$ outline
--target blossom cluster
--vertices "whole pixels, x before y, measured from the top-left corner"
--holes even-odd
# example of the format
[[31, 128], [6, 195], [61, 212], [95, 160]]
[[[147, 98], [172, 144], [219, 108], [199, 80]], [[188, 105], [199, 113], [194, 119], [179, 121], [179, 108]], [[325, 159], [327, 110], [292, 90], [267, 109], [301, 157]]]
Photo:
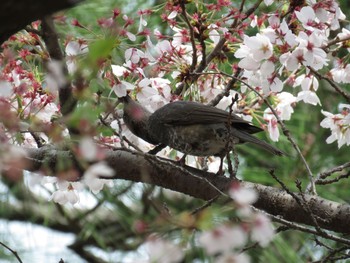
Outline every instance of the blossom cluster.
[[321, 111], [325, 117], [325, 119], [320, 123], [321, 127], [330, 129], [331, 131], [331, 135], [327, 138], [326, 142], [328, 143], [332, 143], [337, 140], [338, 146], [339, 148], [345, 144], [349, 146], [350, 144], [350, 105], [348, 104], [340, 104], [339, 107], [341, 112], [337, 114], [333, 114], [329, 112], [325, 111]]
[[267, 246], [273, 238], [275, 233], [274, 229], [270, 220], [267, 216], [259, 212], [254, 212], [250, 206], [255, 203], [258, 197], [254, 189], [244, 188], [238, 183], [233, 183], [229, 191], [230, 196], [234, 201], [237, 207], [237, 213], [243, 223], [241, 225], [233, 224], [223, 224], [202, 233], [199, 239], [200, 244], [203, 246], [208, 255], [220, 255], [216, 258], [216, 262], [227, 262], [229, 261], [246, 263], [251, 261], [246, 254], [240, 252], [247, 244], [249, 236], [250, 236], [251, 241], [256, 242], [263, 247]]
[[[241, 252], [243, 248], [247, 246], [249, 241], [256, 243], [265, 248], [273, 239], [275, 234], [274, 228], [269, 218], [264, 214], [252, 210], [251, 205], [257, 201], [257, 193], [252, 189], [242, 187], [239, 183], [233, 183], [229, 191], [229, 196], [233, 199], [237, 214], [241, 221], [240, 224], [227, 222], [216, 226], [213, 228], [199, 232], [198, 239], [198, 245], [202, 247], [208, 256], [212, 257], [215, 262], [229, 262], [250, 263], [250, 257], [246, 254]], [[184, 257], [185, 253], [185, 249], [157, 235], [152, 235], [145, 243], [146, 248], [151, 262], [167, 262], [171, 263], [180, 262]]]

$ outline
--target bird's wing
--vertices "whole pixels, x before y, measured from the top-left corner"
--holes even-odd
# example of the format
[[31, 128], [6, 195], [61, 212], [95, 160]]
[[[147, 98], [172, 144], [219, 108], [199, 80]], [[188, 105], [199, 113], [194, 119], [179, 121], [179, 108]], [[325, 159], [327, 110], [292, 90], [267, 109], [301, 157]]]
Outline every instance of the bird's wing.
[[231, 122], [233, 126], [237, 128], [241, 128], [249, 133], [254, 133], [262, 131], [262, 129], [253, 125], [247, 121], [233, 114], [230, 116], [229, 112], [213, 107], [199, 103], [191, 102], [178, 101], [166, 105], [155, 112], [155, 114], [159, 116], [163, 124], [172, 125], [184, 125], [203, 124], [205, 125], [219, 123], [226, 123]]

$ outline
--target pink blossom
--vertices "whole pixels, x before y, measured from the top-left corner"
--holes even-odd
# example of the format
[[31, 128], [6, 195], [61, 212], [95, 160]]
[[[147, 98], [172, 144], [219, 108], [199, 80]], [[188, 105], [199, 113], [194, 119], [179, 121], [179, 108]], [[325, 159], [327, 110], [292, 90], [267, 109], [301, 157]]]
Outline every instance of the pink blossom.
[[217, 253], [229, 251], [234, 248], [240, 248], [246, 244], [247, 238], [247, 234], [242, 228], [237, 226], [232, 226], [222, 225], [212, 230], [203, 232], [200, 236], [199, 239], [200, 244], [203, 246], [208, 255], [213, 255]]
[[258, 242], [260, 246], [265, 247], [271, 242], [274, 237], [275, 233], [274, 228], [269, 218], [265, 215], [261, 213], [257, 213], [255, 216], [252, 227], [251, 232], [251, 237], [254, 241]]
[[167, 240], [157, 237], [154, 236], [149, 238], [145, 244], [149, 257], [149, 262], [170, 263], [175, 263], [180, 262], [184, 258], [184, 254], [181, 248]]
[[144, 52], [138, 49], [134, 48], [130, 48], [125, 51], [125, 60], [128, 61], [130, 60], [132, 63], [137, 64], [140, 60], [140, 59], [145, 57]]
[[259, 62], [263, 60], [271, 57], [273, 53], [272, 49], [272, 45], [268, 37], [264, 36], [259, 33], [255, 36], [250, 37], [245, 35], [244, 38], [243, 44], [235, 53], [235, 57], [241, 58], [240, 63], [239, 61], [238, 66], [247, 70], [257, 70], [260, 66]]
[[121, 77], [130, 72], [128, 69], [122, 66], [116, 65], [111, 65], [112, 71], [115, 76], [120, 77]]
[[258, 198], [258, 196], [254, 189], [241, 187], [239, 183], [232, 183], [230, 188], [229, 191], [229, 195], [238, 205], [243, 206], [248, 206], [256, 202]]
[[136, 87], [134, 85], [128, 82], [124, 81], [120, 81], [119, 83], [115, 84], [112, 88], [112, 89], [118, 97], [125, 97], [127, 94], [127, 92], [128, 90], [132, 90]]
[[280, 134], [279, 131], [278, 126], [278, 122], [275, 116], [268, 107], [264, 112], [264, 118], [267, 122], [268, 124], [267, 126], [269, 135], [272, 141], [277, 142], [279, 139]]
[[304, 28], [311, 30], [315, 30], [314, 29], [313, 25], [316, 17], [314, 10], [309, 6], [305, 6], [299, 11], [295, 11], [295, 14], [299, 20], [303, 24]]

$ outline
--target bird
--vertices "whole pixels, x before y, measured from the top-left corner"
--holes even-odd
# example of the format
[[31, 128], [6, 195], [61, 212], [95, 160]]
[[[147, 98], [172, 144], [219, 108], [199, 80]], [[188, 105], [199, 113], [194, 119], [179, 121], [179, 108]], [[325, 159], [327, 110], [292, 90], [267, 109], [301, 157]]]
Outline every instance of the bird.
[[191, 101], [177, 101], [171, 102], [158, 109], [152, 113], [128, 95], [120, 99], [124, 105], [123, 121], [133, 134], [154, 145], [161, 145], [168, 146], [187, 155], [200, 156], [217, 156], [222, 158], [235, 147], [236, 144], [249, 143], [257, 146], [275, 155], [280, 156], [285, 155], [283, 151], [252, 135], [263, 130], [233, 113], [200, 103]]

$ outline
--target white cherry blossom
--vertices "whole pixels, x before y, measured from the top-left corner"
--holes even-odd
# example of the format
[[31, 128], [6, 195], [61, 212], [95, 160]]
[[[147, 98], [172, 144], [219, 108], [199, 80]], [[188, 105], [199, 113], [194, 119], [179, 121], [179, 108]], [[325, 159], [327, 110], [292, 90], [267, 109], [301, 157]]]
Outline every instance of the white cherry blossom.
[[246, 244], [247, 240], [247, 234], [240, 226], [235, 226], [221, 225], [209, 231], [206, 231], [201, 234], [199, 238], [199, 242], [204, 248], [208, 255], [213, 255], [217, 253], [230, 251], [234, 248], [241, 248]]
[[261, 213], [257, 213], [255, 216], [253, 224], [251, 231], [251, 237], [254, 241], [258, 242], [260, 246], [265, 247], [271, 242], [274, 237], [275, 233], [274, 227], [273, 226], [269, 218], [265, 215]]
[[149, 262], [168, 263], [174, 263], [181, 262], [181, 261], [184, 257], [184, 253], [182, 249], [178, 246], [165, 239], [153, 236], [149, 238], [147, 242], [145, 244], [147, 252], [149, 256]]
[[98, 177], [110, 177], [114, 176], [115, 173], [113, 169], [108, 166], [105, 162], [100, 162], [90, 166], [85, 172], [83, 177], [83, 181], [95, 195], [96, 194], [98, 193], [103, 189], [104, 185], [112, 186], [113, 185], [113, 181], [106, 179], [102, 179]]
[[303, 102], [313, 105], [317, 105], [317, 104], [321, 105], [321, 103], [316, 93], [312, 91], [308, 90], [304, 91], [302, 91], [298, 93], [297, 98], [297, 102], [301, 101], [305, 101]]
[[248, 188], [241, 187], [240, 184], [236, 183], [232, 183], [230, 188], [229, 191], [229, 195], [238, 205], [243, 206], [248, 206], [252, 204], [257, 201], [258, 197], [258, 196], [255, 190]]

